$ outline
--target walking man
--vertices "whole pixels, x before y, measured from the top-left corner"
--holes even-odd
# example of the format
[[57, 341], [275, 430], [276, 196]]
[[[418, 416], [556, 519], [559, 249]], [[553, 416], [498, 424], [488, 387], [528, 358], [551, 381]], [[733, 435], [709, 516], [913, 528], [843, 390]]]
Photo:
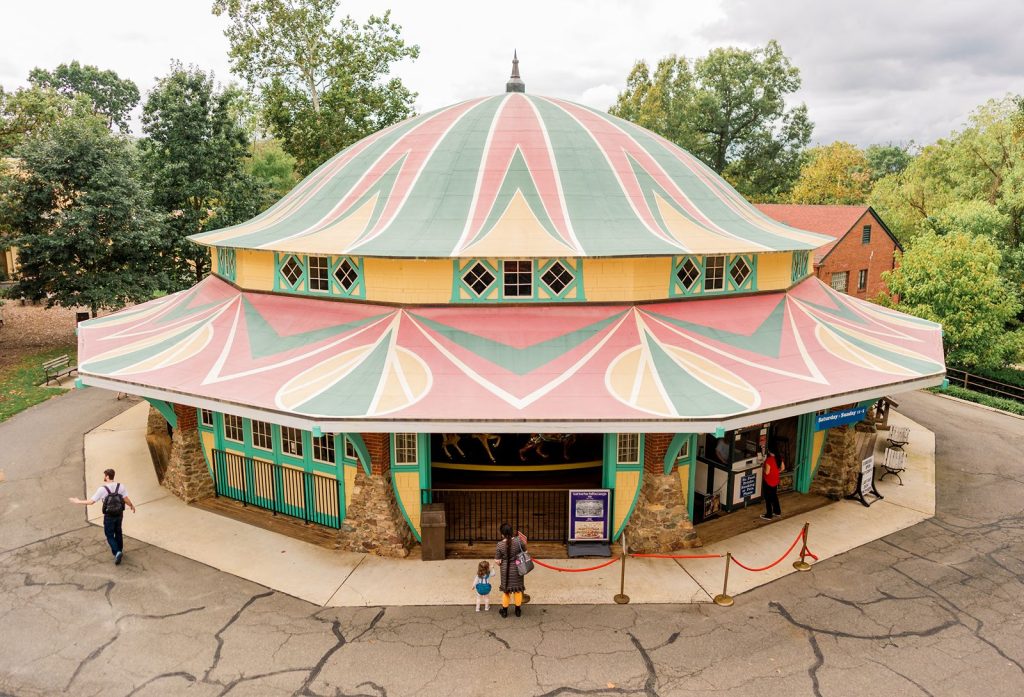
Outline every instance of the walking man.
[[107, 468], [104, 472], [103, 483], [90, 499], [68, 498], [71, 503], [89, 506], [97, 502], [102, 502], [102, 508], [104, 515], [104, 532], [113, 555], [115, 565], [119, 565], [123, 557], [123, 542], [122, 525], [125, 506], [129, 507], [134, 514], [137, 509], [128, 496], [125, 486], [115, 481], [115, 471]]

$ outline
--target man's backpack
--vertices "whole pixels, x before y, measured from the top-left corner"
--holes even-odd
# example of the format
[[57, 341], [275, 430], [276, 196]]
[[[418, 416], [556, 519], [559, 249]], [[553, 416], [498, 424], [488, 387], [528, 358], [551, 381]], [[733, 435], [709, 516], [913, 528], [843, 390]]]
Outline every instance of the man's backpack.
[[124, 496], [119, 492], [119, 485], [115, 485], [115, 489], [112, 493], [108, 486], [103, 487], [107, 491], [107, 495], [104, 499], [102, 509], [104, 515], [111, 516], [119, 516], [123, 515], [125, 508]]

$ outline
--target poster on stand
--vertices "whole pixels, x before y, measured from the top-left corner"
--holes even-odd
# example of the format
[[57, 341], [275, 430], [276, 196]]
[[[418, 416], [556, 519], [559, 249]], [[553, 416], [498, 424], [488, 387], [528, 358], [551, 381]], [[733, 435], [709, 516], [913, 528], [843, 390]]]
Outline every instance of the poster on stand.
[[874, 483], [873, 479], [874, 469], [874, 457], [873, 454], [862, 460], [860, 488], [862, 497], [871, 494], [874, 490]]
[[569, 542], [605, 542], [610, 540], [610, 513], [611, 491], [607, 489], [569, 490]]

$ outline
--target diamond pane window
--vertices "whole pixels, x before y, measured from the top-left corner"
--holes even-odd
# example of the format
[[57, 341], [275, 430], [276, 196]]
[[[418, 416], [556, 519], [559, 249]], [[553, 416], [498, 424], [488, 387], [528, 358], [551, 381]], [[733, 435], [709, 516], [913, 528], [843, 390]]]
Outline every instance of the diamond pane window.
[[503, 263], [504, 274], [504, 297], [530, 297], [532, 293], [532, 261], [526, 260], [510, 260]]
[[562, 292], [568, 285], [572, 283], [575, 277], [562, 263], [556, 261], [542, 276], [542, 280], [553, 293], [558, 294]]
[[700, 269], [692, 259], [687, 258], [679, 268], [676, 274], [679, 281], [684, 289], [691, 291], [694, 287], [700, 274]]
[[309, 259], [309, 289], [313, 291], [323, 291], [325, 292], [329, 290], [329, 281], [328, 270], [329, 266], [327, 257], [317, 256], [311, 256]]
[[471, 267], [463, 276], [463, 280], [468, 287], [472, 289], [477, 296], [482, 296], [497, 278], [483, 264], [478, 262]]
[[742, 286], [749, 276], [751, 272], [751, 268], [747, 262], [742, 257], [738, 257], [732, 264], [730, 268], [730, 275], [736, 286]]
[[724, 286], [725, 256], [710, 256], [705, 258], [705, 267], [704, 290], [708, 291], [723, 290]]
[[303, 274], [303, 268], [295, 256], [289, 256], [281, 267], [281, 274], [291, 287], [295, 287]]
[[358, 272], [354, 265], [347, 259], [343, 259], [334, 272], [334, 276], [336, 280], [346, 292], [349, 292], [358, 280]]

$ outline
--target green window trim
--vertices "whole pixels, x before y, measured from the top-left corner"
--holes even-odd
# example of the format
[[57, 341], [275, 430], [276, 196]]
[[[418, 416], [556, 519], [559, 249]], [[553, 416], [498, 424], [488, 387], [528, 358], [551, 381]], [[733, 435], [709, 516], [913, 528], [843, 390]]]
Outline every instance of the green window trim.
[[[714, 297], [736, 293], [756, 292], [758, 288], [757, 277], [758, 254], [716, 254], [714, 255], [685, 255], [673, 256], [669, 287], [669, 298], [689, 297]], [[706, 261], [708, 257], [724, 257], [723, 278], [723, 288], [714, 290], [705, 290], [706, 270]], [[746, 273], [738, 283], [733, 273], [739, 274], [745, 269]]]
[[234, 248], [222, 247], [217, 248], [217, 274], [223, 278], [232, 282], [236, 281], [237, 271], [237, 262], [236, 251]]
[[[584, 263], [582, 258], [546, 257], [537, 259], [513, 258], [475, 258], [464, 260], [454, 259], [451, 303], [512, 303], [585, 302], [583, 276]], [[532, 265], [531, 292], [529, 296], [504, 296], [504, 265], [506, 261], [530, 261]], [[485, 288], [478, 292], [467, 281], [467, 276], [478, 265], [494, 278]], [[543, 280], [550, 275], [553, 283], [565, 284], [557, 290]], [[565, 274], [571, 275], [571, 280], [565, 280]]]
[[[364, 472], [367, 476], [371, 476], [371, 463], [369, 453], [364, 441], [359, 433], [345, 433], [339, 435], [343, 437], [341, 443], [340, 457], [346, 465], [361, 465]], [[352, 443], [358, 458], [358, 462], [353, 462], [350, 458], [346, 457], [345, 443], [345, 439]]]
[[[645, 434], [638, 433], [638, 463], [618, 463], [617, 459], [618, 447], [618, 433], [605, 433], [603, 441], [603, 464], [602, 475], [604, 488], [610, 489], [614, 492], [616, 483], [616, 475], [618, 471], [634, 471], [640, 474], [638, 484], [629, 508], [619, 529], [613, 532], [612, 541], [618, 540], [628, 523], [635, 510], [643, 484], [645, 451]], [[611, 515], [613, 520], [615, 513], [614, 508]], [[612, 499], [614, 503], [614, 493]]]
[[[395, 455], [395, 433], [390, 433], [390, 465], [393, 472], [419, 472], [419, 490], [430, 489], [431, 485], [430, 433], [417, 433], [417, 463], [396, 464]], [[413, 524], [409, 515], [398, 492], [396, 478], [391, 475], [391, 483], [394, 495], [403, 516], [417, 540], [422, 542], [421, 535]], [[420, 503], [428, 503], [427, 500]]]
[[[274, 252], [274, 291], [321, 298], [330, 297], [357, 299], [366, 299], [366, 289], [363, 257], [350, 256], [308, 255]], [[325, 258], [327, 262], [327, 276], [328, 290], [312, 290], [309, 285], [311, 276], [311, 258]], [[293, 284], [284, 273], [284, 266], [289, 263], [289, 259], [293, 259], [300, 272]], [[350, 287], [346, 289], [339, 277], [340, 269], [340, 276], [352, 278]]]
[[795, 283], [809, 275], [808, 271], [809, 251], [805, 250], [800, 250], [792, 252], [791, 282]]

